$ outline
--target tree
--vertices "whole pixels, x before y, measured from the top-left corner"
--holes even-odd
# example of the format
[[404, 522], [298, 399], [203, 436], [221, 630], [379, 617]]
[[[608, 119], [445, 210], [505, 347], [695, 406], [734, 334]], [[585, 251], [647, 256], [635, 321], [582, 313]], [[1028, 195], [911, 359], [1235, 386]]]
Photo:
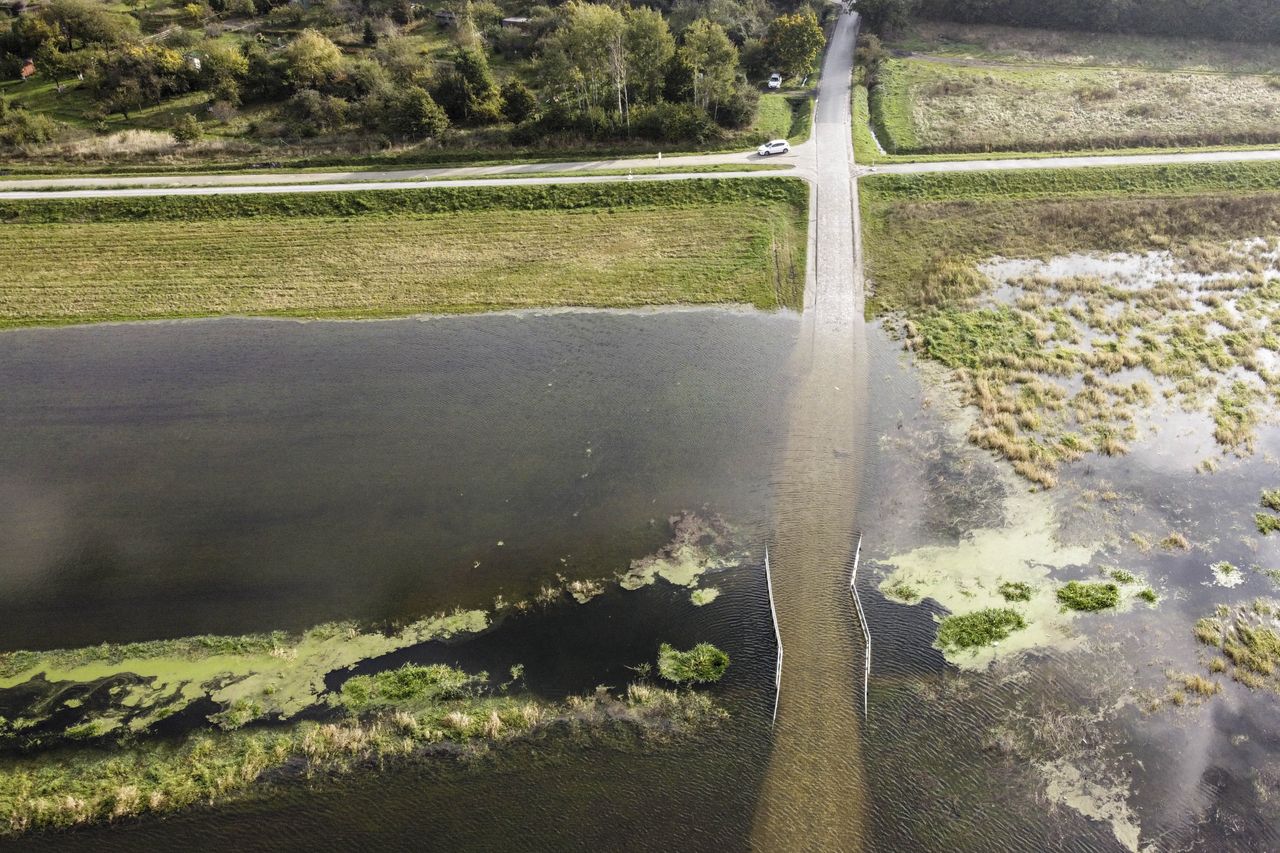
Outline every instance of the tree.
[[171, 132], [176, 141], [184, 144], [192, 142], [199, 138], [201, 134], [200, 124], [191, 113], [184, 113], [175, 123]]
[[676, 52], [675, 42], [667, 22], [659, 12], [653, 9], [642, 7], [627, 10], [625, 14], [626, 28], [624, 39], [627, 53], [627, 76], [639, 99], [653, 104], [660, 100], [665, 82], [668, 68]]
[[462, 47], [457, 50], [454, 60], [454, 71], [442, 80], [434, 96], [452, 120], [464, 122], [477, 123], [496, 120], [500, 113], [498, 98], [499, 93], [484, 52], [478, 47]]
[[410, 139], [422, 139], [438, 137], [446, 131], [449, 125], [449, 120], [445, 112], [424, 88], [412, 85], [393, 100], [393, 115], [391, 124], [398, 133]]
[[518, 79], [512, 78], [504, 84], [501, 91], [503, 115], [510, 121], [517, 124], [525, 120], [534, 114], [537, 104], [535, 97], [528, 87]]
[[727, 97], [732, 93], [737, 65], [738, 54], [722, 27], [705, 19], [699, 19], [693, 23], [685, 33], [680, 55], [692, 72], [693, 103], [707, 110], [712, 103]]
[[324, 35], [313, 29], [306, 29], [281, 51], [284, 62], [286, 79], [298, 89], [319, 88], [332, 81], [340, 73], [342, 66], [342, 55], [338, 47]]
[[249, 60], [244, 54], [230, 45], [211, 41], [205, 48], [201, 71], [208, 82], [208, 88], [217, 99], [233, 104], [240, 104], [240, 83], [249, 72]]
[[882, 35], [902, 29], [908, 24], [916, 6], [915, 0], [858, 0], [857, 9], [868, 29]]
[[544, 78], [550, 87], [571, 90], [582, 111], [608, 104], [620, 115], [625, 114], [627, 68], [624, 39], [626, 27], [623, 15], [609, 6], [572, 0], [564, 8], [565, 20], [544, 47], [547, 61], [543, 64]]
[[808, 72], [825, 43], [825, 36], [812, 10], [807, 9], [802, 12], [777, 17], [769, 26], [766, 43], [778, 69], [787, 76], [798, 77]]
[[373, 27], [372, 23], [369, 19], [365, 19], [364, 23], [362, 40], [365, 45], [370, 46], [376, 45], [378, 41], [378, 36]]

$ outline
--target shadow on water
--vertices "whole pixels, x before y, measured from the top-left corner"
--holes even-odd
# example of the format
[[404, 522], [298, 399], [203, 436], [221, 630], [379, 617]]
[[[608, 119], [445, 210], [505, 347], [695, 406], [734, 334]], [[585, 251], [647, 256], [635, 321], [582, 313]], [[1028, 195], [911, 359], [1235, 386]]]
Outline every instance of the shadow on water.
[[786, 356], [799, 329], [797, 316], [710, 309], [672, 312], [596, 312], [341, 323], [229, 320], [20, 331], [0, 334], [0, 537], [7, 549], [0, 575], [0, 648], [45, 648], [206, 633], [299, 630], [327, 620], [412, 618], [441, 608], [488, 606], [497, 593], [514, 602], [561, 575], [570, 579], [608, 575], [666, 542], [668, 515], [708, 505], [761, 540], [768, 520], [769, 475], [761, 468], [779, 439], [782, 417], [775, 402], [787, 396]]

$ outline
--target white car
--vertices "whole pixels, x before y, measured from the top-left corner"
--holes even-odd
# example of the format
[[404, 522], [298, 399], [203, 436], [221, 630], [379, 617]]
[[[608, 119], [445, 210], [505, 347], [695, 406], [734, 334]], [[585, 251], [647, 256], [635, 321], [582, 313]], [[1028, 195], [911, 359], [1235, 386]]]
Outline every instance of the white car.
[[762, 157], [772, 155], [789, 153], [791, 149], [789, 143], [783, 139], [768, 141], [757, 148], [757, 154]]
[[783, 79], [780, 73], [774, 73], [768, 78], [767, 88], [771, 90], [780, 89]]

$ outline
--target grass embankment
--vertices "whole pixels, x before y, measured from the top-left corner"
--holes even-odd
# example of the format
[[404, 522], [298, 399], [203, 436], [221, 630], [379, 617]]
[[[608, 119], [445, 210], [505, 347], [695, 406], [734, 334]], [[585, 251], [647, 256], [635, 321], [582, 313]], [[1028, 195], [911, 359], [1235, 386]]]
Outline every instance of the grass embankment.
[[[1280, 392], [1280, 375], [1267, 367], [1280, 342], [1271, 330], [1279, 292], [1274, 237], [1280, 233], [1280, 165], [1234, 164], [1219, 166], [1135, 167], [1034, 172], [871, 177], [863, 181], [864, 233], [874, 294], [868, 304], [871, 314], [900, 313], [902, 334], [913, 349], [953, 370], [978, 416], [970, 440], [1007, 458], [1027, 479], [1049, 488], [1060, 465], [1088, 453], [1123, 454], [1138, 434], [1135, 418], [1159, 396], [1214, 415], [1216, 438], [1226, 451], [1250, 454], [1260, 408]], [[1013, 266], [995, 282], [981, 264], [998, 257], [1040, 259], [1083, 252], [1157, 253], [1140, 273], [1141, 286], [1127, 280], [1123, 264], [1113, 273], [1055, 272], [1035, 263]]]
[[794, 179], [708, 180], [669, 182], [352, 192], [10, 202], [0, 204], [9, 264], [0, 292], [0, 327], [235, 314], [314, 317], [372, 317], [559, 306], [613, 307], [670, 304], [746, 303], [764, 308], [799, 307], [804, 285], [807, 187]]

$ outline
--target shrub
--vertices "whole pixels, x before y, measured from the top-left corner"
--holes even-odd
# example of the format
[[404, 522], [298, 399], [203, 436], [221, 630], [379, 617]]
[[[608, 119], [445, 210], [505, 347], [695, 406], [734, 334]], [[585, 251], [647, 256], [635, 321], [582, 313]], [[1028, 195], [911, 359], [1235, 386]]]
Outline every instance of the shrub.
[[704, 111], [691, 104], [664, 103], [634, 109], [631, 114], [631, 129], [636, 135], [649, 140], [663, 142], [681, 141], [701, 144], [717, 138], [721, 133]]
[[677, 683], [691, 682], [698, 683], [706, 683], [720, 681], [731, 660], [726, 653], [709, 643], [699, 643], [687, 652], [683, 652], [664, 642], [659, 648], [658, 670], [662, 677]]
[[524, 83], [514, 78], [507, 81], [501, 89], [502, 111], [505, 118], [513, 123], [518, 124], [529, 118], [534, 114], [537, 104], [534, 95]]
[[1119, 587], [1113, 583], [1089, 583], [1077, 581], [1071, 581], [1057, 591], [1057, 598], [1067, 608], [1078, 611], [1093, 612], [1115, 607], [1119, 602]]
[[172, 132], [174, 139], [180, 143], [191, 143], [200, 137], [201, 133], [200, 124], [191, 113], [185, 113], [175, 122]]
[[1027, 627], [1024, 618], [1014, 610], [1006, 608], [988, 608], [971, 613], [947, 617], [940, 623], [937, 636], [938, 646], [943, 649], [968, 649], [988, 646], [1006, 638], [1015, 631]]

